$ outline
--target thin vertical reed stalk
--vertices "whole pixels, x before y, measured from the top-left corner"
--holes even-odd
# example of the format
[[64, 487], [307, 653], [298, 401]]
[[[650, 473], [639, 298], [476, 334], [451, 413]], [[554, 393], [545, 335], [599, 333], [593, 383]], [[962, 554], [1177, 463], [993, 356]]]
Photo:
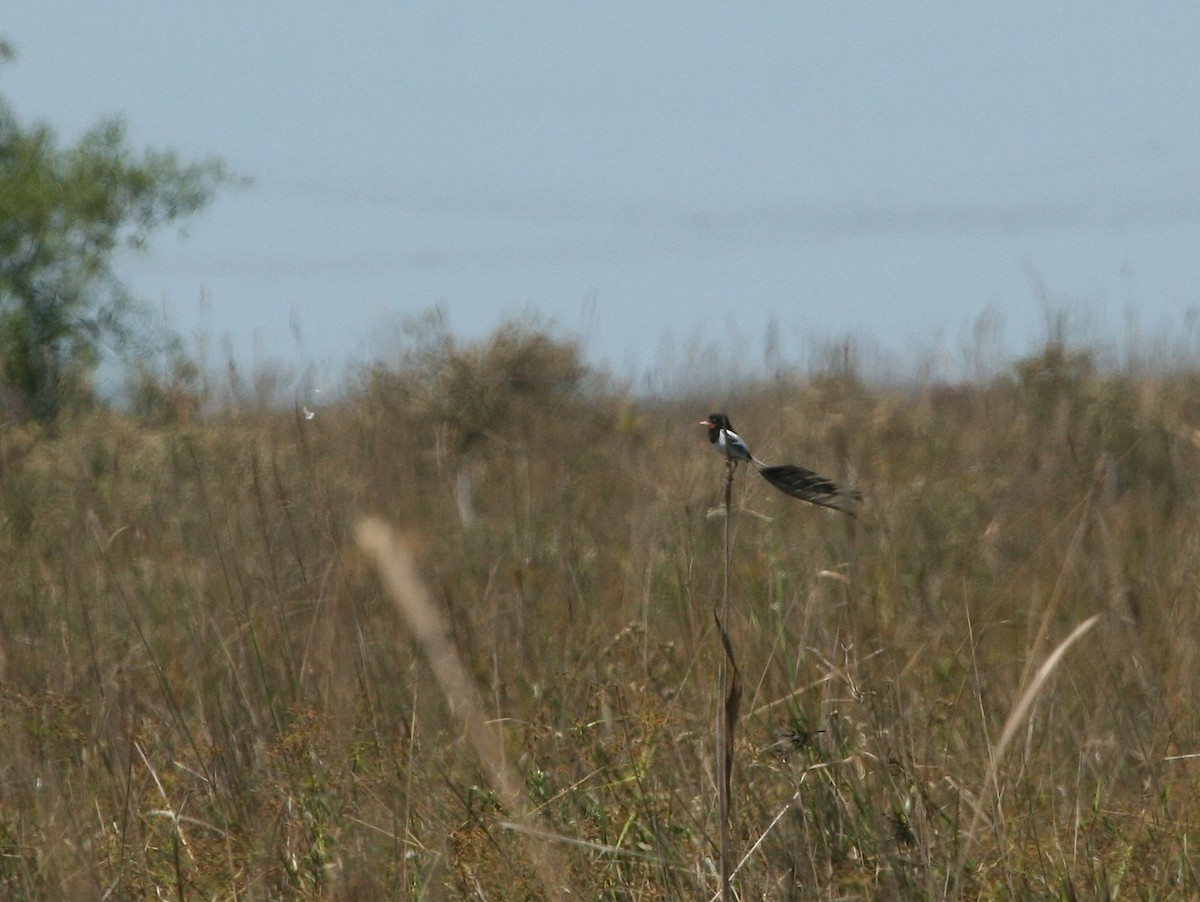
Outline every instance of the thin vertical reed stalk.
[[720, 845], [721, 901], [728, 902], [732, 899], [731, 884], [733, 869], [733, 857], [730, 825], [731, 807], [731, 785], [734, 756], [734, 740], [741, 692], [739, 674], [726, 626], [730, 607], [731, 562], [732, 553], [731, 534], [732, 484], [737, 462], [727, 456], [724, 489], [725, 523], [724, 528], [724, 579], [722, 596], [719, 609], [714, 605], [714, 616], [723, 653], [719, 655], [718, 672], [718, 709], [716, 735], [718, 769], [718, 810]]

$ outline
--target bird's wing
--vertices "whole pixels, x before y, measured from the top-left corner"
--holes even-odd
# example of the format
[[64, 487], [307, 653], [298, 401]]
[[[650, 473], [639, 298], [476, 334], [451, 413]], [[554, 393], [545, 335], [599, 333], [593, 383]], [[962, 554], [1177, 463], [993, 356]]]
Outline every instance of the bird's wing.
[[796, 498], [841, 511], [854, 516], [854, 503], [861, 500], [861, 494], [854, 490], [847, 490], [831, 480], [805, 468], [792, 465], [760, 466], [759, 471], [764, 478], [782, 492]]
[[729, 446], [729, 452], [731, 456], [746, 460], [755, 460], [746, 443], [738, 434], [730, 430], [725, 430], [725, 436]]

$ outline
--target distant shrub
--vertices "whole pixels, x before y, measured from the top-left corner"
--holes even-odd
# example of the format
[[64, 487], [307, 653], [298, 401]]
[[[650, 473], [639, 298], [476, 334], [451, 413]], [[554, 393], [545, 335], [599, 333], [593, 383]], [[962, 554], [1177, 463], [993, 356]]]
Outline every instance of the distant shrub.
[[391, 395], [388, 405], [401, 404], [405, 416], [437, 431], [451, 451], [462, 453], [476, 448], [492, 435], [519, 442], [534, 423], [548, 413], [562, 413], [564, 408], [587, 397], [602, 381], [584, 363], [581, 349], [576, 343], [555, 336], [539, 323], [511, 321], [500, 326], [492, 335], [478, 342], [462, 344], [450, 335], [441, 313], [431, 312], [409, 327], [414, 343], [403, 352], [398, 369], [374, 368], [368, 380], [371, 395]]

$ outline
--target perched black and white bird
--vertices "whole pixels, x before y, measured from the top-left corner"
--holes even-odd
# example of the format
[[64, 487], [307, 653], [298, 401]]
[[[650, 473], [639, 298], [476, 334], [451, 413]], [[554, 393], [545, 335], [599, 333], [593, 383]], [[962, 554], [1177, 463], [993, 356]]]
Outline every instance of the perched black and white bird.
[[708, 436], [716, 451], [723, 456], [736, 461], [745, 461], [752, 462], [761, 467], [763, 463], [753, 456], [744, 440], [734, 431], [728, 417], [722, 413], [714, 413], [698, 424], [708, 427]]
[[728, 416], [723, 413], [713, 413], [698, 424], [707, 427], [709, 440], [719, 454], [735, 463], [744, 461], [752, 463], [763, 478], [784, 493], [808, 502], [838, 510], [854, 516], [854, 504], [861, 500], [861, 494], [855, 490], [842, 487], [833, 481], [810, 470], [792, 465], [768, 466], [753, 455], [745, 441], [734, 431]]

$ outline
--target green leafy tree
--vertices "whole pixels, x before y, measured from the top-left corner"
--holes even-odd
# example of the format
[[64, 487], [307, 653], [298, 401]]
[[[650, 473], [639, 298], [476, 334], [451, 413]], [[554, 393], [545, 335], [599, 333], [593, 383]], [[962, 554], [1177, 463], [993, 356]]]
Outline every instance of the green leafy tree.
[[[203, 209], [230, 176], [219, 159], [183, 165], [174, 153], [149, 150], [137, 155], [129, 149], [124, 122], [108, 118], [86, 131], [74, 146], [60, 147], [52, 130], [45, 124], [22, 125], [4, 98], [0, 96], [0, 376], [10, 414], [47, 421], [58, 417], [66, 398], [91, 396], [90, 378], [99, 361], [102, 344], [121, 349], [138, 336], [139, 308], [112, 270], [113, 253], [123, 245], [142, 247], [153, 231]], [[0, 63], [11, 57], [11, 48], [0, 40]]]

